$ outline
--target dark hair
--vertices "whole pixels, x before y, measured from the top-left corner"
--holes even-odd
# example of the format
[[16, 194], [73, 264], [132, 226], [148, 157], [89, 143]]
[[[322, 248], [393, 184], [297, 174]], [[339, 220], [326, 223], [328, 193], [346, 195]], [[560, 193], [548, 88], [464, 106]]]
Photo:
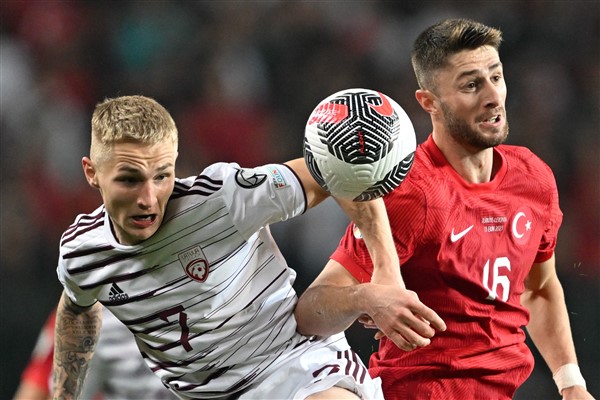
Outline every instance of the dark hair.
[[411, 59], [414, 71], [420, 88], [434, 90], [433, 74], [436, 70], [445, 66], [449, 56], [461, 51], [473, 49], [488, 45], [498, 50], [502, 40], [502, 34], [500, 30], [469, 19], [446, 19], [428, 28], [420, 34], [414, 42]]

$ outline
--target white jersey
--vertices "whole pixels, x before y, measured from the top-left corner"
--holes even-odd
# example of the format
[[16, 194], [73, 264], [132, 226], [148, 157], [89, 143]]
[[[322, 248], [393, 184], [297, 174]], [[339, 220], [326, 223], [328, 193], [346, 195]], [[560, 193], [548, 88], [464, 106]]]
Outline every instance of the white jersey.
[[104, 400], [141, 399], [164, 400], [168, 399], [173, 400], [178, 398], [170, 392], [150, 370], [143, 360], [137, 348], [132, 335], [124, 325], [108, 310], [103, 310], [102, 317], [102, 326], [99, 338], [80, 397], [82, 399], [100, 398]]
[[297, 333], [293, 310], [298, 297], [292, 287], [296, 273], [287, 266], [269, 231], [268, 225], [304, 213], [306, 205], [305, 194], [296, 175], [286, 165], [268, 165], [252, 169], [242, 169], [236, 164], [219, 163], [209, 167], [196, 177], [177, 179], [162, 225], [154, 235], [138, 245], [126, 246], [119, 244], [112, 233], [109, 218], [103, 206], [88, 215], [80, 215], [62, 237], [58, 273], [68, 295], [77, 305], [88, 306], [99, 300], [135, 334], [138, 346], [149, 367], [172, 389], [183, 397], [217, 398], [240, 394], [258, 384], [277, 368], [278, 363], [297, 356], [315, 345], [314, 341]]

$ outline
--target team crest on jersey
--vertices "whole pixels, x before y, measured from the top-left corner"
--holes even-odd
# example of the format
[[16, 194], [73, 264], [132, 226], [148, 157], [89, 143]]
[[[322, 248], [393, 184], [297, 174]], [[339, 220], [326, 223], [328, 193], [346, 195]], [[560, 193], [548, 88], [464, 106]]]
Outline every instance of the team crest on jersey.
[[261, 174], [252, 169], [238, 169], [235, 176], [236, 181], [238, 185], [242, 187], [247, 189], [251, 189], [260, 186], [267, 178], [266, 174]]
[[533, 215], [531, 210], [528, 206], [524, 206], [519, 208], [512, 218], [510, 224], [512, 237], [516, 243], [522, 245], [527, 243], [530, 239], [533, 227]]
[[200, 246], [196, 246], [177, 255], [187, 276], [198, 282], [203, 282], [207, 279], [209, 272], [209, 266], [205, 256]]

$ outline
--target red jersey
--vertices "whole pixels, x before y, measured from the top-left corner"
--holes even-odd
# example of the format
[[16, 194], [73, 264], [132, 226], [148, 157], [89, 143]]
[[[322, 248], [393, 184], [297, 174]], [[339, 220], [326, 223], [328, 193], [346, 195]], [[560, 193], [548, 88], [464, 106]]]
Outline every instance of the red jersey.
[[38, 337], [35, 347], [28, 364], [22, 373], [21, 378], [21, 382], [27, 382], [37, 387], [46, 392], [49, 398], [51, 392], [51, 373], [53, 364], [54, 346], [54, 333], [56, 314], [55, 308], [46, 321]]
[[[533, 357], [525, 342], [525, 335], [522, 329], [529, 321], [529, 314], [519, 301], [524, 289], [524, 281], [533, 263], [547, 261], [553, 254], [562, 215], [558, 203], [558, 194], [553, 174], [546, 164], [526, 148], [506, 145], [494, 148], [495, 161], [501, 165], [490, 183], [471, 184], [462, 179], [447, 161], [430, 136], [426, 142], [418, 146], [414, 166], [401, 186], [384, 198], [401, 264], [402, 275], [408, 289], [415, 291], [423, 303], [437, 312], [447, 325], [447, 330], [436, 334], [430, 345], [407, 353], [383, 337], [379, 349], [370, 358], [370, 371], [373, 376], [382, 377], [385, 399], [510, 399], [517, 388], [526, 380], [533, 368]], [[351, 224], [332, 257], [361, 282], [369, 282], [373, 268], [364, 240]]]

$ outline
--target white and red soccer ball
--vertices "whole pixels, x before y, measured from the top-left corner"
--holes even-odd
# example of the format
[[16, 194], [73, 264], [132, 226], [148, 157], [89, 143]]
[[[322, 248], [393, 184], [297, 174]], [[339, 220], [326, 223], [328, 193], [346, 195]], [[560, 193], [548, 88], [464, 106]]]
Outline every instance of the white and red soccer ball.
[[416, 144], [416, 138], [413, 126], [407, 114], [393, 99], [379, 92], [368, 89], [353, 88], [338, 92], [326, 98], [318, 104], [311, 114], [306, 125], [304, 141], [304, 158], [314, 179], [332, 196], [357, 201], [366, 201], [380, 197], [388, 193], [401, 184], [412, 166]]

